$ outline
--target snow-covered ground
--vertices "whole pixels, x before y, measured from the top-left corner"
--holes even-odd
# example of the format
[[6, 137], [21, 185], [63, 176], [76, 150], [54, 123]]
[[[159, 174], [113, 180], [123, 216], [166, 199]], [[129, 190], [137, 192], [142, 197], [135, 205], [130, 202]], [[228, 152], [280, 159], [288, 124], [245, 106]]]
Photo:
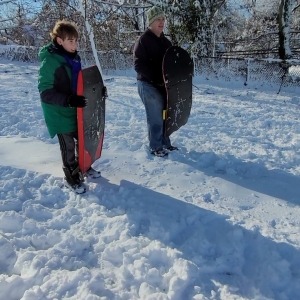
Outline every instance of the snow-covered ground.
[[245, 86], [238, 82], [215, 82], [194, 78], [194, 99], [192, 111], [188, 124], [172, 135], [172, 142], [181, 150], [170, 154], [168, 159], [153, 157], [147, 153], [145, 113], [137, 92], [134, 72], [105, 75], [109, 96], [107, 103], [105, 140], [102, 156], [94, 166], [102, 172], [103, 178], [87, 181], [88, 191], [85, 195], [77, 195], [58, 186], [62, 176], [60, 153], [57, 139], [50, 140], [44, 123], [37, 87], [37, 65], [0, 61], [0, 67], [0, 299], [82, 299], [86, 300], [103, 299], [170, 299], [174, 300], [205, 299], [269, 299], [292, 300], [300, 298], [300, 151], [299, 90], [283, 88], [278, 96], [278, 88]]

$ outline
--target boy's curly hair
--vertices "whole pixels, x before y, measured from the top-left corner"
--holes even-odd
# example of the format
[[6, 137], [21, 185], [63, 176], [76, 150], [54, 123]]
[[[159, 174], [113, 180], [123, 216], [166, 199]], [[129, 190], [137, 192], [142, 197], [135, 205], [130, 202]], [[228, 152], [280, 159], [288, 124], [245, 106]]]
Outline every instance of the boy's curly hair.
[[72, 22], [64, 20], [60, 20], [58, 21], [57, 21], [50, 35], [52, 39], [52, 41], [55, 41], [57, 37], [59, 37], [64, 40], [67, 38], [74, 38], [78, 39], [78, 35], [79, 36], [76, 24]]

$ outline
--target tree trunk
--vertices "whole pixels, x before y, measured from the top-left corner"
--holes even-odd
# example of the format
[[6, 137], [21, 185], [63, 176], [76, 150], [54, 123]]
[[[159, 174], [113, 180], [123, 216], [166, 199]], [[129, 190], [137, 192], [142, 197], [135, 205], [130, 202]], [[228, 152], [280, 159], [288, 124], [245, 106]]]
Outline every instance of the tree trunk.
[[279, 8], [278, 18], [279, 34], [279, 58], [284, 60], [290, 58], [292, 55], [290, 47], [290, 26], [291, 22], [292, 6], [294, 0], [281, 0]]

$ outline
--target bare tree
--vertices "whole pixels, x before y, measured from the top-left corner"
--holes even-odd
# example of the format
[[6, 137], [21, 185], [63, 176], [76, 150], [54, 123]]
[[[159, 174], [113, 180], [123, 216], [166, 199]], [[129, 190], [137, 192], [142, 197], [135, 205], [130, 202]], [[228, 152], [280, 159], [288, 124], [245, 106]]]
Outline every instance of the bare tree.
[[0, 3], [1, 14], [0, 15], [0, 35], [2, 38], [2, 42], [6, 41], [11, 43], [23, 45], [35, 45], [36, 28], [33, 23], [36, 14], [39, 10], [39, 3], [37, 0], [33, 6], [32, 1], [22, 0], [24, 1], [8, 0], [2, 0]]
[[278, 19], [279, 31], [278, 30], [279, 38], [279, 57], [282, 59], [287, 59], [291, 57], [292, 53], [290, 47], [290, 29], [292, 13], [292, 5], [295, 3], [294, 0], [281, 0], [279, 7]]

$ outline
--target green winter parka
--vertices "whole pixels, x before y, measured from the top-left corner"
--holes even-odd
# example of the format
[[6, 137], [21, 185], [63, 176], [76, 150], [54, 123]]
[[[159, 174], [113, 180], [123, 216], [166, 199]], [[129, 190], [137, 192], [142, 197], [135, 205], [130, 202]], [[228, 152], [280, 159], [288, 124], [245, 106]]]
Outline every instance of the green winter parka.
[[60, 133], [68, 133], [77, 131], [77, 109], [73, 107], [69, 107], [67, 99], [72, 93], [72, 87], [71, 80], [72, 72], [71, 67], [67, 62], [64, 56], [64, 52], [54, 44], [50, 43], [42, 48], [39, 53], [40, 66], [38, 80], [38, 89], [40, 94], [42, 107], [46, 124], [51, 138]]

